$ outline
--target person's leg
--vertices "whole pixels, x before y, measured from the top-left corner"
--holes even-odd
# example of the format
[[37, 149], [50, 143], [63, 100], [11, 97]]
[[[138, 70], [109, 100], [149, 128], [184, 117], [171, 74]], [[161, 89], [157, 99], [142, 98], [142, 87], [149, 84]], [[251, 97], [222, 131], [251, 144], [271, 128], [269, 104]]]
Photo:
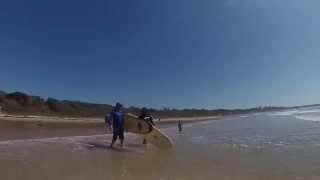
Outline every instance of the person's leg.
[[143, 138], [143, 140], [142, 144], [147, 144], [147, 142], [145, 138]]
[[117, 136], [119, 136], [115, 133], [113, 133], [113, 136], [112, 141], [110, 145], [110, 148], [113, 148], [113, 146], [116, 140], [117, 140]]
[[124, 135], [124, 130], [122, 130], [119, 135], [120, 142], [120, 146], [123, 147]]
[[124, 139], [122, 138], [120, 138], [120, 147], [123, 147], [123, 143]]

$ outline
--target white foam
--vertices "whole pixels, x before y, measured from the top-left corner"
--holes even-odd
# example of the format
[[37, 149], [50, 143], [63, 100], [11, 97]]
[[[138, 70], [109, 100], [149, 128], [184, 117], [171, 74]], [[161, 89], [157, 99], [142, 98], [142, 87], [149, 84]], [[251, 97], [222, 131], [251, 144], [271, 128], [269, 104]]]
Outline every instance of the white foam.
[[290, 110], [288, 111], [282, 111], [276, 112], [268, 113], [268, 115], [273, 116], [290, 116], [300, 111], [296, 110]]
[[60, 137], [45, 138], [31, 139], [24, 139], [14, 140], [0, 141], [0, 145], [10, 145], [14, 144], [29, 143], [40, 143], [51, 142], [55, 143], [70, 142], [74, 142], [88, 139], [102, 137], [110, 136], [111, 138], [111, 135], [93, 135], [89, 136], [78, 136]]
[[297, 116], [293, 116], [298, 119], [311, 121], [320, 122], [320, 116], [305, 115], [295, 115]]
[[268, 115], [273, 116], [290, 116], [298, 119], [312, 121], [320, 121], [320, 110], [319, 108], [315, 108], [313, 109], [299, 109], [284, 111], [269, 113], [268, 114]]
[[295, 114], [300, 114], [313, 113], [320, 113], [320, 109], [311, 109], [309, 110], [300, 110]]

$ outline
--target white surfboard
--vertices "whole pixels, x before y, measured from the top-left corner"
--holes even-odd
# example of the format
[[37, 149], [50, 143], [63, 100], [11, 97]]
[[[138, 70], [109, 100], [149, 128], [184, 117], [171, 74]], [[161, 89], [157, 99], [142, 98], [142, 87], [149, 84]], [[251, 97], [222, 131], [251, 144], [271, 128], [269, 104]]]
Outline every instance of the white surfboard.
[[[146, 139], [148, 143], [150, 143], [159, 148], [163, 148], [161, 149], [167, 148], [171, 148], [172, 146], [172, 142], [170, 138], [163, 132], [158, 128], [147, 122], [138, 118], [136, 115], [130, 114], [126, 114], [125, 124], [125, 128], [126, 126], [128, 132], [131, 132], [136, 133], [141, 135]], [[139, 130], [139, 124], [140, 122], [140, 128], [142, 125], [142, 130]]]

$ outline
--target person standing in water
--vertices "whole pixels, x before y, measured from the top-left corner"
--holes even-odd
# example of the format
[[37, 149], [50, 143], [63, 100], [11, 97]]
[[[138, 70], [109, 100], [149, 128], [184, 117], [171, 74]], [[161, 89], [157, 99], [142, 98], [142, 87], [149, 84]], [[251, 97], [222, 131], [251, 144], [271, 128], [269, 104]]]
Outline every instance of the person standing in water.
[[182, 123], [180, 119], [178, 122], [178, 128], [179, 132], [182, 132]]
[[124, 120], [125, 122], [124, 113], [120, 110], [122, 109], [122, 105], [120, 103], [116, 103], [116, 105], [114, 109], [110, 114], [109, 119], [112, 122], [109, 122], [110, 126], [112, 124], [113, 133], [113, 137], [112, 141], [110, 145], [110, 148], [113, 148], [113, 146], [118, 137], [119, 137], [120, 141], [120, 146], [123, 147], [124, 135]]
[[[153, 118], [152, 116], [148, 114], [148, 112], [147, 108], [143, 107], [141, 110], [141, 115], [140, 113], [139, 119], [141, 119], [152, 125], [155, 125], [154, 121], [153, 123]], [[146, 144], [147, 144], [147, 142], [145, 138], [143, 138], [143, 142], [141, 143]]]

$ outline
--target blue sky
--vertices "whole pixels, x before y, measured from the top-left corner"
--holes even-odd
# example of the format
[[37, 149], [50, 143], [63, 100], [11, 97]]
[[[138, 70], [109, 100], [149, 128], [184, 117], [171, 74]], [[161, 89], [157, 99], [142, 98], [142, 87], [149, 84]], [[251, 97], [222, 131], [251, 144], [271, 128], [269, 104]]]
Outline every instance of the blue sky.
[[7, 91], [21, 91], [42, 96], [102, 103], [114, 103], [120, 100], [124, 105], [149, 106], [158, 108], [165, 107], [188, 108], [241, 108], [265, 105], [294, 105], [320, 103], [320, 35], [320, 10], [320, 2], [316, 0], [198, 0], [139, 0], [97, 1], [71, 0], [67, 1], [57, 0], [53, 1], [33, 0], [26, 1], [13, 0], [0, 3], [0, 89]]

